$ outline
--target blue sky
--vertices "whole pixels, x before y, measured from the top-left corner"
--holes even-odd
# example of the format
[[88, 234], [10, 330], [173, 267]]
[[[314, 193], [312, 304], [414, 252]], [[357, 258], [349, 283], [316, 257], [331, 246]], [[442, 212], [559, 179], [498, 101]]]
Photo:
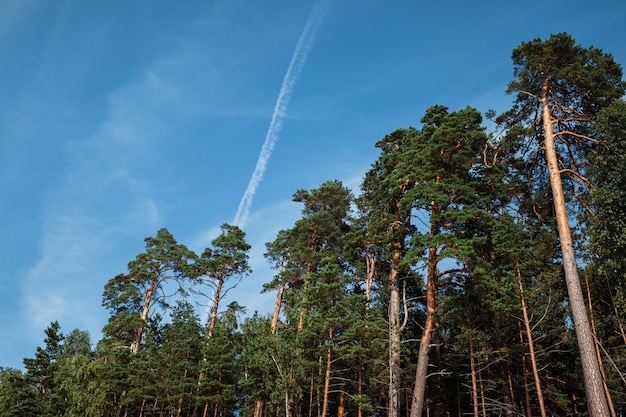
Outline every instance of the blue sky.
[[[101, 306], [102, 287], [144, 249], [143, 239], [165, 226], [179, 242], [201, 253], [224, 222], [232, 223], [245, 194], [250, 207], [238, 218], [253, 248], [250, 261], [254, 271], [230, 296], [244, 306], [268, 314], [275, 294], [258, 294], [273, 273], [263, 258], [265, 244], [298, 219], [300, 207], [290, 199], [297, 188], [313, 189], [326, 180], [338, 179], [354, 190], [377, 155], [374, 143], [395, 128], [417, 125], [427, 106], [440, 103], [454, 110], [470, 105], [482, 111], [506, 109], [511, 99], [503, 93], [512, 76], [511, 50], [522, 42], [566, 31], [584, 46], [594, 45], [614, 55], [618, 63], [626, 64], [626, 3], [618, 0], [580, 1], [484, 1], [478, 6], [466, 1], [362, 0], [193, 0], [174, 2], [155, 0], [112, 1], [108, 0], [0, 0], [0, 366], [22, 367], [22, 361], [43, 344], [43, 329], [55, 319], [66, 333], [75, 328], [89, 330], [95, 343], [109, 314]], [[270, 142], [254, 186], [248, 187], [267, 137]]]

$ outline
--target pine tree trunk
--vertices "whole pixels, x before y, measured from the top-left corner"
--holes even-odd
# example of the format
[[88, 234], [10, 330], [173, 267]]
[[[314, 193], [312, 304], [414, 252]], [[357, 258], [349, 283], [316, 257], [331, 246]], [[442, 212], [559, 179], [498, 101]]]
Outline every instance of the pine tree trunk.
[[587, 293], [588, 308], [592, 332], [595, 342], [596, 353], [598, 361], [602, 375], [603, 385], [609, 408], [612, 417], [616, 417], [616, 412], [608, 386], [606, 382], [606, 377], [601, 353], [600, 348], [600, 343], [598, 339], [594, 316], [593, 307], [589, 282], [588, 278], [585, 274], [585, 281]]
[[339, 402], [338, 406], [337, 417], [344, 417], [345, 413], [345, 394], [343, 390], [341, 390], [339, 394]]
[[224, 283], [224, 279], [218, 279], [218, 281], [214, 296], [213, 305], [211, 312], [211, 314], [208, 331], [207, 336], [208, 340], [212, 337], [212, 333], [214, 329], [216, 324], [219, 306], [221, 295], [221, 291]]
[[388, 309], [389, 333], [389, 376], [388, 399], [389, 403], [388, 408], [388, 417], [399, 417], [399, 403], [400, 375], [401, 371], [400, 366], [401, 331], [400, 326], [400, 269], [401, 253], [399, 250], [395, 252], [391, 262], [389, 278], [389, 305]]
[[428, 263], [427, 280], [426, 303], [427, 316], [422, 336], [420, 340], [420, 345], [418, 355], [418, 360], [411, 406], [410, 417], [421, 417], [425, 398], [426, 384], [429, 360], [429, 355], [432, 333], [436, 323], [435, 313], [437, 301], [437, 250], [435, 246], [428, 249]]
[[472, 395], [473, 413], [474, 417], [479, 417], [478, 391], [477, 376], [474, 354], [473, 342], [474, 341], [470, 340], [469, 345], [469, 352], [471, 381], [472, 391]]
[[332, 351], [331, 349], [333, 337], [333, 328], [331, 327], [328, 331], [328, 336], [327, 353], [324, 383], [322, 410], [321, 417], [325, 417], [327, 416], [329, 400], [330, 382], [331, 377], [332, 355]]
[[255, 402], [254, 417], [262, 417], [263, 413], [264, 403], [263, 399], [257, 398]]
[[530, 323], [527, 310], [523, 288], [522, 280], [520, 270], [521, 269], [517, 268], [518, 282], [520, 293], [520, 297], [522, 309], [522, 314], [529, 347], [529, 351], [531, 360], [531, 364], [537, 393], [537, 397], [540, 409], [540, 413], [542, 417], [546, 417], [546, 412], [544, 402], [543, 394], [540, 381], [533, 340]]
[[[530, 395], [529, 388], [530, 384], [528, 380], [528, 373], [526, 359], [526, 355], [522, 354], [521, 360], [522, 364], [523, 386], [524, 388], [524, 401], [526, 412], [526, 417], [532, 417], [532, 411]], [[520, 345], [524, 345], [523, 331], [520, 323], [518, 320], [519, 337], [520, 341]]]
[[604, 392], [602, 376], [595, 352], [595, 346], [586, 309], [578, 273], [575, 255], [567, 213], [561, 179], [561, 175], [555, 145], [555, 140], [552, 115], [550, 110], [548, 97], [551, 79], [547, 78], [543, 81], [541, 98], [545, 152], [553, 197], [566, 282], [574, 326], [576, 333], [583, 373], [588, 406], [591, 417], [610, 417], [606, 396]]
[[481, 407], [482, 411], [482, 415], [483, 417], [487, 417], [486, 406], [486, 396], [485, 394], [483, 381], [482, 374], [480, 369], [478, 369], [478, 378], [480, 389]]
[[277, 329], [280, 312], [282, 304], [283, 293], [285, 287], [283, 283], [280, 283], [277, 288], [277, 292], [274, 309], [271, 322], [271, 334], [274, 335], [277, 333]]

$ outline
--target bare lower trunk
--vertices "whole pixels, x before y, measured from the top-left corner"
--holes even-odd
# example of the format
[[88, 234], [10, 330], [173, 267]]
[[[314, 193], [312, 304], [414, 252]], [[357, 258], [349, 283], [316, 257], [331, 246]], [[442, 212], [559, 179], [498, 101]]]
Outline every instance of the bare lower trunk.
[[616, 417], [616, 411], [613, 404], [611, 395], [606, 382], [606, 377], [601, 353], [600, 348], [600, 343], [598, 339], [597, 334], [593, 310], [593, 306], [590, 289], [588, 277], [585, 275], [585, 281], [587, 292], [588, 307], [589, 311], [590, 321], [593, 336], [595, 341], [596, 353], [598, 361], [603, 378], [603, 384], [606, 397], [610, 412], [612, 417]]
[[483, 381], [482, 374], [479, 368], [478, 370], [478, 378], [480, 389], [481, 407], [482, 411], [482, 415], [483, 417], [487, 417], [486, 406], [486, 398]]
[[428, 265], [427, 280], [426, 301], [427, 317], [420, 343], [416, 373], [411, 405], [410, 417], [421, 417], [425, 399], [426, 383], [429, 360], [429, 355], [432, 332], [436, 325], [435, 313], [437, 301], [437, 257], [436, 248], [434, 247], [428, 249]]
[[476, 370], [474, 354], [473, 342], [471, 339], [469, 343], [470, 363], [471, 384], [472, 390], [472, 395], [473, 413], [474, 417], [479, 417], [478, 389], [477, 378], [477, 374]]
[[257, 398], [255, 403], [254, 416], [255, 417], [262, 417], [263, 413], [264, 403], [264, 401], [258, 398]]
[[522, 309], [522, 315], [527, 338], [528, 342], [532, 368], [540, 411], [542, 417], [546, 417], [546, 412], [544, 404], [544, 400], [540, 381], [533, 340], [530, 323], [527, 311], [520, 269], [517, 267], [518, 282], [520, 293], [520, 298]]
[[325, 371], [323, 399], [322, 410], [321, 417], [325, 417], [327, 416], [329, 401], [330, 381], [331, 377], [332, 355], [332, 350], [333, 328], [331, 327], [328, 331], [328, 341], [327, 350], [326, 367]]
[[345, 394], [343, 390], [339, 392], [339, 402], [338, 406], [337, 417], [344, 417], [345, 413]]
[[400, 269], [401, 254], [398, 250], [392, 259], [389, 280], [389, 290], [390, 288], [388, 317], [389, 325], [389, 383], [388, 392], [389, 398], [388, 413], [388, 417], [399, 417], [399, 403], [400, 375], [401, 371], [400, 366], [400, 349], [401, 341], [400, 336], [401, 332], [400, 315]]
[[610, 417], [607, 400], [604, 391], [602, 376], [595, 352], [595, 345], [586, 309], [578, 273], [575, 255], [567, 213], [561, 179], [561, 174], [556, 151], [552, 117], [550, 109], [548, 96], [550, 87], [550, 79], [546, 78], [543, 82], [541, 99], [542, 109], [544, 140], [544, 145], [553, 198], [562, 256], [565, 277], [574, 326], [576, 334], [583, 373], [588, 406], [591, 417]]
[[[526, 417], [532, 417], [532, 412], [530, 394], [529, 389], [530, 383], [528, 380], [528, 373], [526, 360], [526, 356], [524, 353], [521, 357], [522, 371], [523, 378], [524, 396], [524, 401], [526, 413]], [[520, 345], [524, 345], [523, 331], [521, 325], [518, 320], [518, 322]]]

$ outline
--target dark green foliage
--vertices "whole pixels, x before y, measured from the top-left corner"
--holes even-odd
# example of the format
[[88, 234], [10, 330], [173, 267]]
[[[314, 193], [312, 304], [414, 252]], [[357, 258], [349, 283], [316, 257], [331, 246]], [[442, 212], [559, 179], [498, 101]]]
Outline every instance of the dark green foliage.
[[164, 309], [168, 308], [168, 299], [177, 294], [185, 294], [190, 275], [196, 263], [196, 255], [183, 245], [177, 243], [173, 236], [165, 229], [160, 229], [155, 237], [149, 237], [145, 239], [146, 251], [138, 256], [128, 264], [128, 273], [119, 275], [110, 280], [105, 286], [103, 297], [103, 305], [113, 313], [103, 331], [106, 336], [117, 341], [119, 346], [128, 346], [134, 353], [140, 349], [145, 328], [149, 319], [157, 307]]
[[34, 386], [30, 383], [28, 379], [21, 371], [10, 368], [4, 368], [0, 367], [0, 417], [28, 417], [41, 415], [43, 408], [39, 394]]
[[595, 327], [602, 344], [604, 366], [614, 403], [620, 411], [624, 413], [624, 407], [617, 404], [626, 404], [626, 334], [625, 326], [626, 296], [626, 211], [626, 102], [619, 99], [599, 113], [597, 127], [599, 141], [596, 148], [596, 153], [592, 156], [589, 177], [593, 186], [591, 197], [596, 216], [588, 220], [589, 246], [590, 246], [589, 261], [584, 275], [591, 300]]

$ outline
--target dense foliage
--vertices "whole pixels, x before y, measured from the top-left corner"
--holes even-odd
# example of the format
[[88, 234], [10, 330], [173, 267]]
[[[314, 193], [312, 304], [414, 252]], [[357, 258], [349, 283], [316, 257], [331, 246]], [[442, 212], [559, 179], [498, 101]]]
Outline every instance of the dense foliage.
[[[276, 271], [264, 288], [277, 294], [273, 314], [242, 317], [243, 308], [235, 302], [225, 306], [222, 298], [250, 272], [244, 231], [225, 223], [211, 247], [199, 255], [177, 242], [165, 228], [145, 240], [147, 248], [104, 286], [103, 304], [111, 313], [102, 338], [93, 348], [88, 333], [76, 329], [65, 335], [56, 321], [45, 330], [44, 345], [24, 361], [25, 371], [0, 367], [0, 416], [251, 416], [488, 416], [576, 416], [625, 415], [626, 406], [626, 105], [620, 65], [596, 48], [582, 48], [566, 33], [521, 44], [513, 53], [515, 79], [508, 90], [518, 95], [512, 109], [497, 117], [498, 134], [486, 131], [480, 111], [469, 107], [454, 112], [439, 104], [427, 109], [420, 126], [397, 129], [375, 144], [381, 151], [356, 194], [334, 179], [310, 190], [297, 190], [292, 199], [302, 206], [302, 217], [267, 244], [266, 257]], [[574, 237], [578, 288], [584, 289], [583, 313], [593, 335], [592, 343], [582, 342], [573, 297], [562, 219], [558, 219], [559, 183]], [[585, 348], [601, 372], [601, 396], [610, 415], [591, 406]], [[209, 317], [203, 324], [189, 295], [208, 297]], [[549, 167], [554, 150], [556, 173]]]

